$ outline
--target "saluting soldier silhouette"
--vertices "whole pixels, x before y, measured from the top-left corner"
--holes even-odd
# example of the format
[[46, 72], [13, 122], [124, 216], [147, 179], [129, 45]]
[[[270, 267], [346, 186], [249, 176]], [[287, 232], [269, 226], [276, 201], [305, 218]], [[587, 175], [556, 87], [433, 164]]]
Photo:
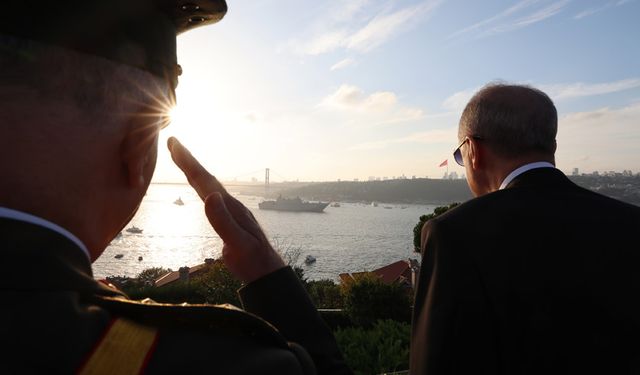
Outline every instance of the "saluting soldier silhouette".
[[208, 219], [224, 241], [223, 258], [229, 269], [246, 284], [240, 291], [244, 311], [230, 306], [180, 305], [134, 302], [113, 288], [93, 280], [91, 264], [133, 216], [149, 185], [155, 167], [159, 129], [167, 124], [167, 110], [175, 101], [175, 89], [181, 69], [176, 58], [176, 34], [220, 21], [228, 10], [224, 0], [58, 0], [5, 1], [0, 17], [0, 250], [4, 266], [0, 274], [0, 374], [118, 374], [159, 373], [280, 374], [349, 373], [333, 338], [292, 271], [274, 251], [254, 217], [217, 182], [175, 138], [168, 144], [173, 158], [203, 200]]

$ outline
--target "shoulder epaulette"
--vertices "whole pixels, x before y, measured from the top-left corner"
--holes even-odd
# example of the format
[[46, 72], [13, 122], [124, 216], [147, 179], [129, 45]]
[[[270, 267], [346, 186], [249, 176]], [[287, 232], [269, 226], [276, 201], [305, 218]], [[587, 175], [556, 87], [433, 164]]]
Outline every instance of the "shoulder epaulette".
[[225, 334], [247, 336], [264, 343], [285, 348], [289, 347], [287, 341], [275, 327], [261, 318], [229, 304], [221, 305], [195, 304], [170, 304], [158, 303], [149, 299], [138, 301], [134, 301], [120, 297], [94, 296], [91, 302], [103, 308], [116, 316], [125, 318], [159, 328], [174, 328], [195, 330], [199, 332], [221, 333]]
[[122, 318], [117, 318], [112, 320], [95, 347], [78, 371], [78, 375], [105, 375], [110, 374], [135, 375], [143, 373], [150, 357], [154, 350], [158, 332], [157, 328], [144, 325]]

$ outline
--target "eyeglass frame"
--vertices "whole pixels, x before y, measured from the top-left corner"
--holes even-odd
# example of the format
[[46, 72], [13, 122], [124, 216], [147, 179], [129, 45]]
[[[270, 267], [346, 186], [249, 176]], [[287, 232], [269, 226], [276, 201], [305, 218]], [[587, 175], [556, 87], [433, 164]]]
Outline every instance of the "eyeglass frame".
[[463, 166], [464, 166], [464, 164], [461, 152], [461, 147], [466, 143], [472, 138], [475, 140], [483, 140], [483, 138], [478, 136], [467, 136], [458, 146], [458, 147], [454, 149], [453, 154], [454, 160], [458, 165]]

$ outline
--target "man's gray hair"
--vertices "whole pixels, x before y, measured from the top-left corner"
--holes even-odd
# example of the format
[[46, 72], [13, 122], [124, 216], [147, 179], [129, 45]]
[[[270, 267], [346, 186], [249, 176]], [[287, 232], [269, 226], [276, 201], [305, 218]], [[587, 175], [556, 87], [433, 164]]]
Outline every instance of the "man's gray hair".
[[493, 83], [484, 87], [476, 93], [466, 106], [461, 117], [459, 129], [459, 137], [477, 137], [490, 144], [492, 149], [498, 154], [505, 157], [515, 157], [533, 153], [547, 153], [552, 155], [556, 148], [557, 120], [557, 111], [551, 99], [543, 91], [524, 85], [512, 85], [500, 83]]

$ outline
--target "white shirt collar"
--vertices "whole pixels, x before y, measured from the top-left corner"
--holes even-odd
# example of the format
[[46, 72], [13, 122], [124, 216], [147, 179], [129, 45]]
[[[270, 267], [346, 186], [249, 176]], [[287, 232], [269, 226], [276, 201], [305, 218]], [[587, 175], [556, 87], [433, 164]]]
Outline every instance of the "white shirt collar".
[[67, 230], [58, 225], [39, 217], [19, 211], [3, 207], [0, 207], [0, 218], [6, 218], [14, 220], [26, 222], [50, 229], [64, 236], [76, 244], [85, 254], [91, 263], [91, 258], [87, 248], [77, 237]]
[[507, 187], [510, 182], [518, 176], [525, 172], [533, 169], [542, 168], [555, 168], [555, 166], [548, 162], [535, 162], [526, 164], [516, 169], [509, 174], [503, 181], [499, 188], [501, 190]]

